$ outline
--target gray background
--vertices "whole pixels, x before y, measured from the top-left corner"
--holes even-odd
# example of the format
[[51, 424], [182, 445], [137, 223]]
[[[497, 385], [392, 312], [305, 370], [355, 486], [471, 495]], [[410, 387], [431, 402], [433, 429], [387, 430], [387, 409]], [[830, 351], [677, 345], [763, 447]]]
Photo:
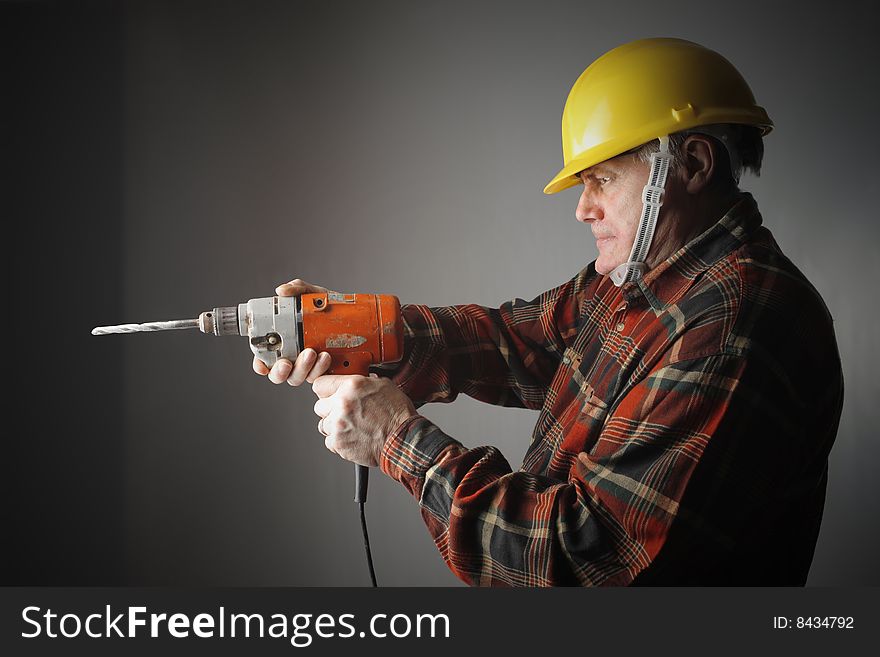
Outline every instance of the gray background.
[[[589, 231], [574, 219], [577, 190], [546, 196], [540, 191], [561, 163], [559, 119], [571, 83], [594, 58], [620, 43], [647, 36], [682, 36], [718, 50], [738, 67], [778, 127], [767, 139], [764, 174], [743, 180], [783, 249], [820, 290], [834, 317], [846, 378], [846, 403], [831, 463], [826, 513], [809, 582], [813, 585], [879, 585], [877, 395], [876, 284], [879, 279], [877, 208], [870, 191], [880, 176], [875, 120], [878, 113], [876, 19], [868, 2], [841, 2], [820, 11], [802, 3], [740, 2], [725, 8], [704, 2], [255, 2], [17, 3], [4, 6], [14, 103], [4, 166], [11, 184], [7, 247], [8, 301], [49, 331], [10, 321], [16, 347], [7, 373], [16, 384], [8, 399], [14, 423], [8, 515], [13, 551], [3, 583], [112, 584], [354, 585], [368, 583], [349, 465], [326, 451], [316, 430], [311, 389], [273, 385], [251, 373], [246, 342], [181, 333], [92, 338], [92, 325], [195, 316], [200, 310], [271, 294], [275, 285], [297, 276], [338, 290], [394, 293], [405, 303], [497, 305], [513, 297], [531, 298], [568, 278], [597, 256]], [[415, 501], [397, 484], [373, 471], [368, 516], [377, 574], [382, 585], [456, 585], [423, 526]], [[454, 405], [427, 405], [421, 412], [467, 445], [497, 444], [516, 468], [525, 452], [536, 413], [491, 407], [462, 396]]]

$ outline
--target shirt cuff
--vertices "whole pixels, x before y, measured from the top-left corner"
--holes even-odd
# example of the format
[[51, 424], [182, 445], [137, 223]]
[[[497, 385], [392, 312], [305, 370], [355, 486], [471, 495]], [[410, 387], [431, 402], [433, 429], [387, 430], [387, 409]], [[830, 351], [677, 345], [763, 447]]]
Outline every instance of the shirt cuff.
[[403, 485], [416, 497], [420, 497], [427, 471], [443, 458], [446, 452], [462, 447], [461, 443], [446, 435], [433, 423], [421, 415], [415, 415], [404, 422], [385, 442], [380, 458], [379, 466], [383, 472]]

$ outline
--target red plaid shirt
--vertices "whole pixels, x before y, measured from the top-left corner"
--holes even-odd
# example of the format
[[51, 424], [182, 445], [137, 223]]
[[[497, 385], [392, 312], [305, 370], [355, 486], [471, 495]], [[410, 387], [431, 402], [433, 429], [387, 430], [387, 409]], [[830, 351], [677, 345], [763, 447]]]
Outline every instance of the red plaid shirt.
[[809, 568], [823, 510], [828, 456], [837, 431], [844, 385], [831, 318], [819, 294], [779, 249], [750, 195], [743, 193], [738, 203], [717, 223], [636, 283], [617, 288], [591, 264], [569, 281], [529, 302], [517, 298], [496, 309], [472, 305], [445, 307], [403, 306], [406, 333], [404, 361], [392, 371], [393, 379], [417, 404], [453, 401], [460, 392], [492, 404], [523, 407], [540, 411], [522, 467], [515, 472], [495, 447], [466, 448], [422, 415], [409, 420], [386, 441], [380, 464], [384, 472], [404, 485], [418, 500], [427, 527], [451, 571], [468, 584], [511, 586], [664, 584], [803, 585]]

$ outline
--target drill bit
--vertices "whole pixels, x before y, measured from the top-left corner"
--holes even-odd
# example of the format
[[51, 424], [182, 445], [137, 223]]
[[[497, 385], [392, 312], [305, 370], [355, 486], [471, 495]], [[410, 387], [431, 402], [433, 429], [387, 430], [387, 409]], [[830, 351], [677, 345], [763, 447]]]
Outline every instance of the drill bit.
[[199, 319], [187, 319], [185, 320], [179, 320], [155, 322], [136, 324], [124, 324], [120, 325], [96, 327], [91, 332], [92, 335], [120, 334], [138, 332], [148, 332], [168, 330], [191, 329], [200, 329]]

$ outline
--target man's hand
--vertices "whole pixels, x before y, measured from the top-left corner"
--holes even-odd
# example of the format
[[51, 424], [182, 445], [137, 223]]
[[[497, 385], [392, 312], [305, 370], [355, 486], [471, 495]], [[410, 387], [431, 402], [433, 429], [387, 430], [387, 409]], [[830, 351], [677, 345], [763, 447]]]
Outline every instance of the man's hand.
[[341, 457], [360, 465], [378, 466], [385, 440], [408, 419], [419, 414], [410, 400], [391, 380], [371, 375], [367, 377], [356, 375], [326, 375], [316, 378], [312, 387], [319, 398], [314, 407], [315, 413], [319, 416], [318, 429], [325, 437], [325, 446]]
[[[286, 382], [292, 386], [299, 386], [305, 381], [311, 383], [330, 368], [331, 360], [329, 353], [325, 352], [318, 353], [313, 349], [306, 347], [297, 357], [294, 363], [286, 359], [280, 359], [269, 369], [262, 361], [255, 357], [253, 361], [253, 368], [256, 373], [262, 375], [268, 375], [268, 379], [275, 384]], [[298, 296], [306, 293], [327, 292], [327, 288], [311, 284], [299, 279], [294, 279], [289, 282], [280, 285], [275, 289], [277, 296]]]

